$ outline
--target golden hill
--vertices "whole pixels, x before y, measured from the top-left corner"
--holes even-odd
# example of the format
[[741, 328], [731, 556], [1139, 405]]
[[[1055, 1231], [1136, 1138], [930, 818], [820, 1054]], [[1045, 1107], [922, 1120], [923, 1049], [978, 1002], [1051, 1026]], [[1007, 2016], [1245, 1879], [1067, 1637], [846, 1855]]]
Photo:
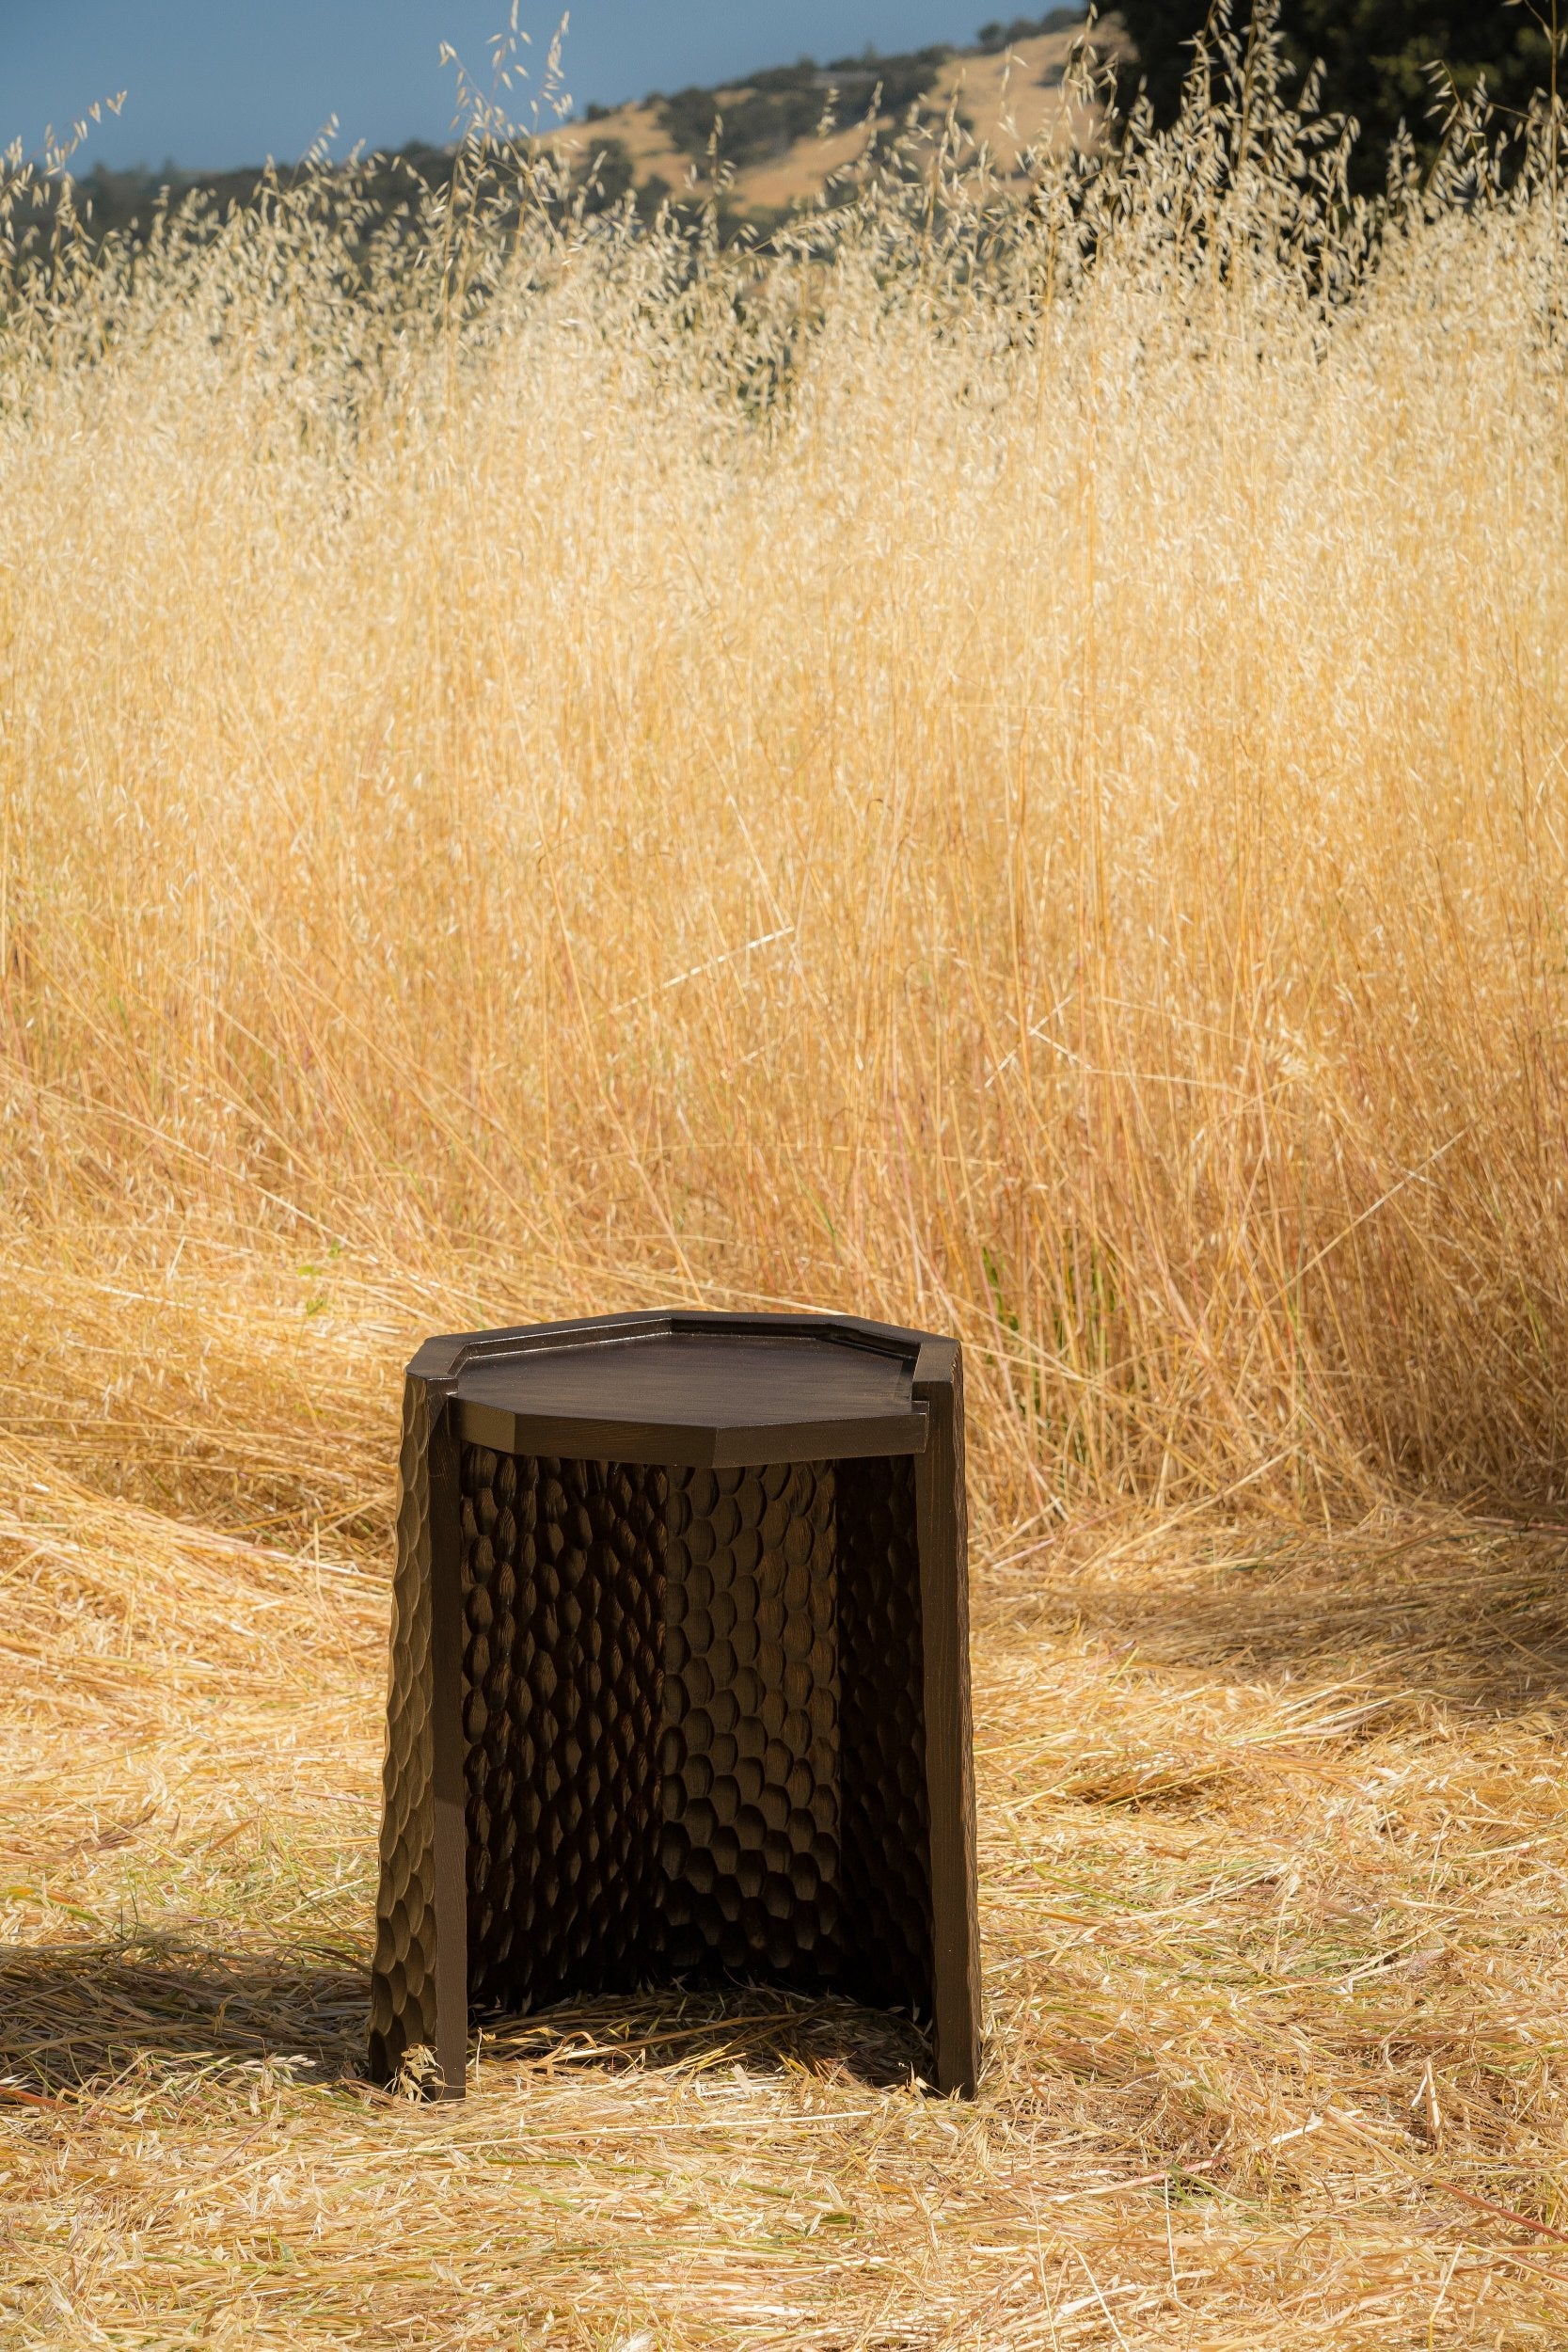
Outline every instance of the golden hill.
[[[999, 51], [956, 50], [936, 68], [920, 105], [927, 119], [955, 113], [965, 145], [987, 151], [1001, 172], [1011, 175], [1024, 151], [1083, 139], [1092, 127], [1094, 109], [1069, 106], [1063, 82], [1082, 25], [1025, 38]], [[778, 152], [735, 167], [730, 193], [735, 208], [751, 215], [772, 215], [809, 201], [864, 151], [874, 119], [862, 88], [832, 87], [832, 74], [818, 73], [825, 127], [796, 138]], [[706, 167], [677, 143], [666, 122], [664, 103], [657, 96], [626, 103], [563, 128], [550, 142], [583, 170], [624, 149], [636, 186], [656, 194], [706, 185]], [[734, 84], [712, 92], [718, 119], [752, 95], [754, 84]], [[1127, 44], [1114, 17], [1097, 28], [1097, 47], [1114, 56]], [[879, 108], [874, 119], [879, 136], [896, 127], [893, 110]]]

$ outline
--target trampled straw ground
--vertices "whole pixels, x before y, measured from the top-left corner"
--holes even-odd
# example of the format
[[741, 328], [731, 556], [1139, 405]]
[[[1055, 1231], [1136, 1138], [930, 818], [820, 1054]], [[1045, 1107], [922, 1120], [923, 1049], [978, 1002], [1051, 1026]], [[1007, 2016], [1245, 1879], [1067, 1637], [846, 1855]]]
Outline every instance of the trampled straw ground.
[[[149, 251], [17, 258], [0, 326], [0, 1312], [6, 1340], [0, 1708], [0, 2315], [17, 2344], [1076, 2346], [1555, 2345], [1568, 2333], [1563, 1973], [1568, 994], [1562, 226], [1548, 138], [1511, 190], [1458, 142], [1440, 187], [1405, 195], [1380, 240], [1257, 71], [1227, 106], [1127, 157], [1040, 158], [1034, 195], [917, 147], [767, 256], [571, 210], [493, 174], [385, 236], [311, 175], [229, 225], [173, 224]], [[969, 1364], [989, 2076], [973, 2109], [924, 2095], [917, 2037], [836, 2007], [669, 1994], [519, 2023], [483, 2040], [461, 2112], [383, 2099], [360, 2083], [398, 1370], [424, 1330], [671, 1298], [831, 1305], [958, 1330]]]

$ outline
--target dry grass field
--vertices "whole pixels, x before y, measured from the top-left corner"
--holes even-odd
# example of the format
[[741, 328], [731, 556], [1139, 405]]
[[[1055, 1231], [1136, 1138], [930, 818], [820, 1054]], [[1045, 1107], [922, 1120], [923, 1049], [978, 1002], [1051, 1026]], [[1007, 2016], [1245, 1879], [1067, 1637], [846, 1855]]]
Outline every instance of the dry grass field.
[[[1236, 103], [1130, 157], [1040, 157], [1029, 204], [923, 149], [765, 256], [549, 206], [492, 217], [473, 176], [399, 243], [358, 237], [309, 175], [221, 229], [175, 224], [149, 253], [13, 257], [0, 334], [0, 2343], [37, 2346], [1069, 2352], [1557, 2346], [1568, 2340], [1568, 255], [1550, 156], [1506, 194], [1463, 159], [1367, 253], [1366, 226], [1255, 63]], [[669, 1993], [523, 2021], [476, 2043], [466, 2106], [426, 2108], [361, 2081], [400, 1366], [425, 1331], [662, 1300], [824, 1304], [958, 1331], [968, 1359], [988, 2063], [973, 2106], [928, 2096], [914, 2031], [830, 2003]]]

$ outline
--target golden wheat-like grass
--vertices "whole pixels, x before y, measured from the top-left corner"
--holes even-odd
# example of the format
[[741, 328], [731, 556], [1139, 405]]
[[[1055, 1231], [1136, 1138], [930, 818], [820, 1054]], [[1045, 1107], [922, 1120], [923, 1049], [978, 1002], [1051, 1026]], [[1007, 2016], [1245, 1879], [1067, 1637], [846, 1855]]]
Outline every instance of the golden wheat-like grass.
[[[14, 263], [0, 324], [0, 2316], [18, 2345], [1198, 2346], [1560, 2344], [1568, 2326], [1562, 1794], [1568, 1050], [1568, 513], [1555, 181], [1407, 202], [1377, 262], [1260, 75], [1244, 139], [1224, 109], [1125, 159], [1041, 159], [1034, 202], [915, 148], [768, 258], [724, 253], [681, 226], [576, 219], [546, 192], [493, 218], [463, 192], [381, 244], [309, 176], [244, 219], [170, 229], [147, 251]], [[916, 2038], [832, 2004], [667, 1994], [526, 2021], [481, 2046], [463, 2111], [424, 2111], [360, 2085], [398, 1370], [426, 1330], [665, 1300], [821, 1304], [958, 1330], [969, 1355], [989, 2074], [972, 2110], [926, 2097]]]

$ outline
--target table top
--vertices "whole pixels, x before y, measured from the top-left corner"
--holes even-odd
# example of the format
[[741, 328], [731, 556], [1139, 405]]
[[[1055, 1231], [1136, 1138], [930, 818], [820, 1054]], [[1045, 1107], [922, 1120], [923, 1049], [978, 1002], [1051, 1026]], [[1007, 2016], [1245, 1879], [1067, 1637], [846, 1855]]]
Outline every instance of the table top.
[[922, 1335], [826, 1319], [735, 1318], [662, 1318], [607, 1319], [599, 1327], [561, 1326], [456, 1342], [454, 1400], [461, 1435], [469, 1441], [509, 1453], [716, 1467], [921, 1453], [926, 1445], [927, 1408], [911, 1392]]

